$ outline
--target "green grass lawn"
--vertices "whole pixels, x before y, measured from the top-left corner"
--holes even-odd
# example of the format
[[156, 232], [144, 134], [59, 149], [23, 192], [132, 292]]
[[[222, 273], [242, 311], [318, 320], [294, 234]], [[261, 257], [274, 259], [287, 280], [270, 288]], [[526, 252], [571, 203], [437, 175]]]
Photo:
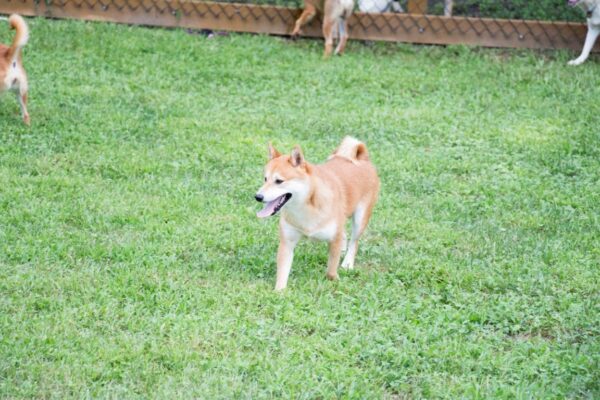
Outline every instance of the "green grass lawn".
[[[36, 19], [30, 21], [31, 39], [24, 56], [29, 73], [31, 129], [21, 124], [14, 96], [0, 97], [0, 398], [389, 398], [598, 398], [600, 391], [600, 68], [597, 55], [577, 69], [564, 65], [573, 54], [396, 45], [350, 43], [347, 55], [322, 62], [322, 42], [246, 35], [207, 38], [182, 31]], [[342, 272], [337, 283], [325, 280], [326, 244], [302, 241], [297, 250], [287, 291], [274, 293], [277, 219], [259, 220], [253, 195], [261, 184], [268, 140], [283, 150], [300, 143], [308, 160], [322, 161], [347, 133], [365, 141], [382, 179], [381, 196], [357, 257], [357, 271]], [[0, 39], [9, 41], [12, 33], [2, 24]]]

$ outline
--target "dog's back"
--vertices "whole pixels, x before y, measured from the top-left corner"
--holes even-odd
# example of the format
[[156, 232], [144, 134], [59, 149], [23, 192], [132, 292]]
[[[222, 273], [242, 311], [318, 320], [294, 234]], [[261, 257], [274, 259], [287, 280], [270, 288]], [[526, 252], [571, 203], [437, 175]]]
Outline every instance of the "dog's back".
[[4, 82], [5, 78], [9, 73], [10, 68], [16, 68], [16, 63], [20, 63], [21, 51], [22, 47], [28, 42], [29, 33], [27, 25], [21, 16], [14, 14], [9, 17], [8, 21], [12, 29], [15, 29], [16, 32], [11, 46], [0, 44], [0, 79], [6, 86], [10, 86], [10, 82]]
[[28, 86], [26, 73], [21, 60], [21, 54], [23, 46], [27, 44], [29, 36], [29, 31], [25, 20], [19, 15], [13, 14], [8, 19], [10, 26], [16, 31], [11, 45], [0, 45], [0, 92], [7, 90], [14, 90], [17, 94], [21, 109], [23, 120], [28, 125], [30, 120], [27, 110], [27, 96]]
[[378, 195], [380, 184], [376, 169], [369, 159], [369, 155], [365, 144], [351, 137], [346, 137], [339, 146], [324, 164], [316, 166], [325, 179], [331, 180], [333, 184], [338, 184], [341, 189], [345, 203], [344, 208], [346, 217], [351, 216], [359, 203], [374, 204]]

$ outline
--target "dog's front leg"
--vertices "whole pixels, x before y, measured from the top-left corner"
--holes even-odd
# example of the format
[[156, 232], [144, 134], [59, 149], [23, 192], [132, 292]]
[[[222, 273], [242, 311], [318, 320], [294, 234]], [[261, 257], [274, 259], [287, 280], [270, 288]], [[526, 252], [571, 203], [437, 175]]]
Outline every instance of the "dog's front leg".
[[294, 250], [301, 237], [300, 233], [282, 221], [280, 225], [280, 241], [277, 256], [277, 262], [276, 283], [275, 290], [279, 291], [285, 289], [286, 287], [293, 260]]
[[595, 42], [597, 38], [600, 33], [600, 27], [594, 27], [590, 25], [588, 29], [584, 46], [581, 55], [577, 58], [568, 62], [568, 65], [576, 66], [582, 64], [588, 57], [590, 53], [594, 46]]
[[327, 271], [326, 275], [328, 279], [333, 280], [338, 279], [337, 269], [339, 264], [342, 247], [344, 238], [343, 237], [343, 232], [338, 232], [333, 240], [329, 244], [329, 255], [328, 260]]

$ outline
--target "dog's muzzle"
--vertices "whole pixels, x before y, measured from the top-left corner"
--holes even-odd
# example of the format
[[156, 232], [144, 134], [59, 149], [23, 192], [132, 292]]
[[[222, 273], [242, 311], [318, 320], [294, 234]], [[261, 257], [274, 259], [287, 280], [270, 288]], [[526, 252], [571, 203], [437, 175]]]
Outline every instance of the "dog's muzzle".
[[[274, 215], [289, 201], [293, 194], [289, 193], [286, 193], [278, 197], [273, 200], [266, 202], [262, 210], [257, 213], [258, 218], [263, 218], [268, 217]], [[258, 201], [264, 202], [264, 196], [260, 195], [254, 196]], [[259, 196], [260, 196], [260, 200], [259, 200]]]

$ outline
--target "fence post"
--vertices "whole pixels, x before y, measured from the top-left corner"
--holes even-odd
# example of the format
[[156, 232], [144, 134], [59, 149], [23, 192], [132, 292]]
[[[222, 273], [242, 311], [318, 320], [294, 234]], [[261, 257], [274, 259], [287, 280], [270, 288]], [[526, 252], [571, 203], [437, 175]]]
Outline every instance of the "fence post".
[[410, 14], [427, 14], [428, 2], [427, 0], [408, 0], [407, 7], [407, 12]]

